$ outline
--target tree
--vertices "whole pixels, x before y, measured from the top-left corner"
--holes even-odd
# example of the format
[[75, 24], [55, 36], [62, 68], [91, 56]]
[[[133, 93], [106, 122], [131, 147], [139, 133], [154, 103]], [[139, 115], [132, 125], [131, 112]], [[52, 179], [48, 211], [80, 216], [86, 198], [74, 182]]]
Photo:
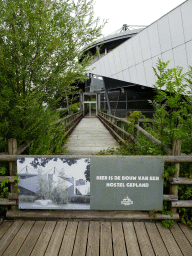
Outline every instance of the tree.
[[[48, 140], [45, 134], [50, 137], [50, 142], [54, 136], [55, 131], [50, 127], [50, 123], [54, 122], [58, 118], [57, 114], [53, 112], [57, 104], [55, 96], [57, 94], [66, 98], [65, 92], [70, 85], [85, 79], [86, 68], [90, 63], [91, 58], [87, 55], [82, 58], [83, 49], [93, 43], [95, 39], [99, 36], [102, 26], [98, 25], [99, 19], [94, 20], [93, 11], [92, 0], [65, 0], [61, 1], [55, 0], [2, 0], [0, 3], [0, 83], [1, 87], [0, 96], [0, 115], [2, 121], [0, 125], [0, 138], [5, 149], [6, 141], [9, 137], [14, 137], [18, 139], [18, 144], [30, 139], [39, 138], [38, 144], [33, 143], [31, 152], [36, 153], [51, 153], [46, 150], [52, 146], [50, 145], [45, 146]], [[39, 144], [44, 145], [39, 151], [35, 149]], [[48, 108], [43, 107], [43, 103], [47, 104]]]

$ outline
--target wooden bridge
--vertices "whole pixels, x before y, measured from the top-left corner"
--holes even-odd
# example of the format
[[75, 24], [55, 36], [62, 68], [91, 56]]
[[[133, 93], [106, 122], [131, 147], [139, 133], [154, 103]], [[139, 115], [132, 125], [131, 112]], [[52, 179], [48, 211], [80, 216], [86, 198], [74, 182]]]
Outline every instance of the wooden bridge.
[[105, 150], [107, 150], [107, 148], [116, 148], [118, 147], [117, 142], [112, 136], [108, 130], [105, 127], [99, 120], [98, 118], [83, 118], [72, 133], [69, 138], [69, 140], [66, 145], [67, 146], [67, 150], [70, 154], [77, 155], [91, 155], [96, 154], [100, 151]]
[[81, 221], [4, 221], [0, 226], [0, 255], [7, 256], [58, 256], [128, 256], [151, 256], [155, 255], [164, 256], [192, 256], [192, 230], [182, 224], [175, 224], [171, 230], [164, 228], [161, 223], [139, 222], [113, 222]]
[[[159, 221], [163, 219], [179, 220], [179, 215], [177, 212], [177, 207], [192, 207], [192, 201], [178, 200], [178, 192], [173, 189], [171, 195], [164, 195], [163, 200], [170, 201], [171, 210], [174, 216], [157, 213], [156, 219], [147, 212], [131, 211], [80, 211], [76, 210], [64, 211], [26, 211], [18, 210], [17, 205], [18, 196], [15, 192], [14, 179], [14, 175], [17, 171], [16, 162], [17, 156], [28, 157], [27, 155], [20, 155], [28, 145], [27, 143], [19, 148], [9, 145], [9, 155], [0, 155], [0, 161], [6, 161], [10, 162], [10, 176], [6, 177], [0, 177], [0, 181], [8, 177], [11, 187], [11, 192], [7, 199], [0, 199], [0, 205], [11, 205], [12, 209], [7, 212], [8, 220], [0, 221], [0, 255], [14, 256], [15, 255], [25, 256], [30, 255], [44, 256], [61, 255], [76, 255], [99, 256], [160, 255], [160, 256], [169, 255], [173, 256], [177, 255], [192, 256], [192, 230], [183, 224], [175, 223], [172, 229], [165, 229]], [[66, 136], [71, 134], [67, 143], [68, 149], [70, 155], [61, 155], [53, 157], [80, 157], [80, 155], [85, 155], [89, 157], [96, 154], [100, 151], [112, 147], [117, 148], [117, 140], [124, 144], [128, 138], [137, 143], [138, 142], [135, 137], [127, 132], [124, 128], [129, 122], [123, 120], [104, 113], [99, 114], [100, 121], [95, 118], [86, 118], [82, 119], [82, 113], [78, 113], [58, 121], [63, 122], [66, 129]], [[141, 128], [135, 122], [134, 129], [144, 134], [151, 140], [157, 144], [162, 145], [163, 149], [168, 155], [162, 158], [167, 162], [173, 162], [178, 169], [179, 162], [192, 162], [192, 156], [182, 156], [171, 155], [171, 150], [151, 135]], [[179, 171], [176, 177], [170, 177], [171, 186], [178, 189], [179, 184], [192, 184], [192, 179], [186, 178], [179, 178]], [[112, 133], [116, 140], [111, 135]]]

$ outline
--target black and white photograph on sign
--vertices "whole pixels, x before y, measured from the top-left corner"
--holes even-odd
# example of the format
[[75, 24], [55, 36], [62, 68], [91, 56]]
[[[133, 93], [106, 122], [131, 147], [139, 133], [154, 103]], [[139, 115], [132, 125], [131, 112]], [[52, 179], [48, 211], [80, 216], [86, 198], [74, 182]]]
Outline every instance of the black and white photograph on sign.
[[60, 158], [25, 158], [19, 157], [17, 160], [17, 165], [19, 184], [18, 182], [19, 192], [19, 209], [69, 209], [78, 210], [80, 209], [85, 210], [90, 209], [90, 159], [86, 158], [68, 158], [64, 159]]

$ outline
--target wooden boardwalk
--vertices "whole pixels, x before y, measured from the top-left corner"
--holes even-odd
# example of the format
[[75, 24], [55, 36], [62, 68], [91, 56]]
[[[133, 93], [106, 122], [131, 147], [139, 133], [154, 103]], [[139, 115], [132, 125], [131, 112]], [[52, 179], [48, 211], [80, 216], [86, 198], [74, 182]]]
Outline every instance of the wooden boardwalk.
[[161, 223], [143, 222], [107, 222], [85, 221], [23, 221], [5, 221], [0, 224], [0, 256], [30, 256], [57, 256], [55, 255], [64, 256], [120, 256], [136, 256], [140, 255], [147, 256], [155, 255], [164, 256], [168, 255], [173, 256], [177, 256], [181, 255], [190, 256], [192, 255], [192, 230], [184, 225], [182, 224], [175, 224], [171, 230], [164, 228]]
[[65, 146], [67, 146], [67, 150], [69, 154], [80, 155], [92, 155], [97, 154], [100, 150], [105, 150], [112, 147], [117, 148], [117, 142], [112, 136], [102, 123], [100, 122], [98, 118], [83, 118], [72, 133], [69, 138], [69, 140]]

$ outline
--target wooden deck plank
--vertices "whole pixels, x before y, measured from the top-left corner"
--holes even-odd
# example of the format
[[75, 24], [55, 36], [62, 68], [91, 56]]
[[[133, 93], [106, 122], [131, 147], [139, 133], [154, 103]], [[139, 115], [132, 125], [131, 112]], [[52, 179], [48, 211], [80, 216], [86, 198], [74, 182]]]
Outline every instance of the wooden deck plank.
[[55, 229], [52, 236], [47, 249], [45, 255], [46, 256], [57, 256], [59, 252], [61, 244], [63, 239], [67, 224], [67, 221], [59, 221], [56, 225]]
[[139, 248], [137, 239], [133, 224], [132, 222], [123, 222], [123, 226], [125, 239], [127, 251], [129, 256], [139, 256], [141, 255], [140, 250]]
[[85, 256], [86, 254], [87, 243], [88, 233], [89, 222], [80, 222], [78, 226], [78, 230], [77, 231], [75, 243], [73, 252], [73, 256]]
[[11, 243], [15, 236], [18, 232], [24, 223], [24, 221], [15, 221], [8, 230], [2, 238], [0, 242], [1, 243], [0, 250], [0, 255], [2, 255], [7, 248]]
[[148, 234], [154, 250], [156, 255], [158, 255], [169, 256], [169, 255], [166, 248], [164, 244], [157, 228], [155, 224], [156, 223], [145, 223], [145, 225], [147, 229]]
[[44, 255], [45, 252], [51, 237], [56, 224], [56, 222], [54, 221], [47, 221], [45, 225], [37, 242], [31, 254], [31, 256], [40, 256]]
[[112, 225], [112, 230], [113, 244], [114, 256], [125, 256], [127, 255], [125, 245], [124, 232], [123, 234], [122, 223], [120, 222], [113, 222]]
[[145, 226], [143, 222], [134, 222], [134, 224], [136, 232], [138, 239], [138, 241], [142, 256], [148, 256], [155, 255], [149, 238], [148, 234], [147, 234]]
[[13, 221], [5, 221], [7, 222], [2, 222], [2, 224], [0, 226], [0, 239], [1, 239], [10, 227], [13, 223]]
[[95, 222], [93, 221], [91, 222], [90, 222], [88, 238], [87, 252], [87, 256], [99, 256], [99, 249], [100, 233], [100, 226], [99, 222]]
[[31, 229], [34, 224], [34, 221], [26, 221], [21, 228], [12, 241], [10, 245], [6, 250], [3, 255], [6, 256], [15, 256], [20, 249], [25, 240]]
[[77, 126], [70, 136], [68, 141], [65, 146], [67, 146], [67, 152], [68, 150], [70, 154], [85, 154], [83, 155], [91, 154], [95, 154], [102, 150], [107, 150], [108, 147], [111, 147], [118, 148], [117, 142], [112, 136], [110, 133], [100, 121], [98, 118], [83, 118]]
[[174, 256], [180, 256], [182, 255], [181, 251], [176, 242], [173, 236], [172, 235], [171, 231], [167, 228], [163, 227], [161, 223], [156, 223], [156, 225], [159, 231], [162, 238], [167, 249], [169, 254]]
[[192, 229], [185, 225], [181, 223], [177, 224], [179, 225], [184, 234], [187, 238], [191, 245], [192, 245]]
[[37, 223], [36, 221], [32, 229], [26, 239], [18, 253], [17, 256], [29, 256], [31, 253], [44, 227], [46, 222], [44, 221], [38, 221]]
[[101, 222], [101, 241], [100, 256], [111, 256], [113, 255], [112, 244], [112, 240], [111, 227], [111, 223], [109, 222]]
[[192, 248], [189, 242], [178, 225], [175, 223], [171, 229], [171, 233], [172, 233], [180, 248], [184, 256], [185, 255], [192, 255]]
[[69, 221], [65, 232], [65, 233], [64, 237], [59, 254], [59, 256], [71, 256], [73, 251], [74, 244], [76, 236], [77, 226], [78, 226], [78, 222], [74, 221], [70, 222]]

